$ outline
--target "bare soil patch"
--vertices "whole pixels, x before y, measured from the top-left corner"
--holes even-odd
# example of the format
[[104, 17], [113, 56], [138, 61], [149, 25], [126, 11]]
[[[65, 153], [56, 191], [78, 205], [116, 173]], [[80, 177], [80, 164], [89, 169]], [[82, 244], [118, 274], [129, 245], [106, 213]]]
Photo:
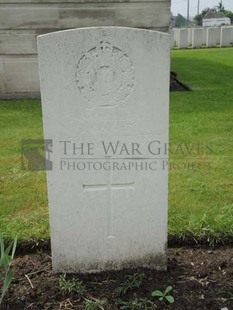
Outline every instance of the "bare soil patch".
[[[16, 271], [15, 277], [9, 291], [9, 293], [4, 302], [3, 309], [10, 309], [14, 310], [21, 309], [85, 309], [84, 304], [85, 298], [89, 299], [96, 298], [106, 300], [107, 306], [104, 308], [111, 310], [121, 309], [123, 301], [127, 301], [137, 298], [146, 298], [155, 304], [155, 309], [172, 309], [183, 310], [194, 309], [192, 310], [204, 309], [219, 310], [225, 307], [229, 309], [233, 309], [233, 248], [229, 247], [223, 247], [218, 249], [202, 248], [174, 248], [168, 250], [168, 272], [157, 272], [153, 270], [143, 269], [106, 272], [98, 274], [81, 275], [83, 274], [67, 275], [68, 280], [74, 277], [82, 281], [86, 288], [86, 294], [80, 297], [76, 292], [64, 295], [59, 287], [59, 275], [52, 272], [51, 259], [49, 252], [22, 256], [15, 259], [14, 264]], [[128, 290], [126, 294], [120, 296], [116, 293], [116, 289], [124, 283], [126, 276], [137, 272], [143, 272], [145, 275], [141, 287]], [[170, 284], [173, 288], [172, 294], [175, 300], [174, 304], [169, 305], [151, 296], [152, 290], [164, 290]]]
[[181, 82], [179, 80], [176, 73], [174, 72], [170, 72], [170, 91], [190, 91], [190, 88]]

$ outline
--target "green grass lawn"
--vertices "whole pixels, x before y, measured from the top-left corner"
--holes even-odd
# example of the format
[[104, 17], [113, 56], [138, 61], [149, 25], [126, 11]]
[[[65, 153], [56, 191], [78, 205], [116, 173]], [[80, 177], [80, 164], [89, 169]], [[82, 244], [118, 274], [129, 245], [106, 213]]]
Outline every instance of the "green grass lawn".
[[[178, 74], [179, 79], [191, 88], [192, 92], [177, 92], [171, 94], [170, 111], [170, 141], [171, 145], [169, 183], [169, 233], [183, 237], [192, 234], [197, 238], [206, 237], [212, 242], [223, 239], [229, 235], [233, 236], [233, 119], [233, 48], [224, 49], [210, 49], [178, 51], [172, 51], [172, 70]], [[34, 100], [7, 101], [1, 99], [0, 107], [0, 232], [4, 232], [9, 239], [17, 234], [19, 239], [43, 239], [49, 237], [47, 198], [45, 172], [21, 171], [21, 157], [20, 152], [22, 139], [39, 139], [43, 137], [40, 101]], [[189, 148], [189, 154], [185, 146]], [[198, 154], [198, 144], [200, 149]]]
[[43, 238], [47, 238], [49, 234], [46, 181], [45, 172], [22, 171], [21, 166], [21, 139], [39, 139], [43, 138], [41, 107], [40, 102], [35, 100], [0, 100], [0, 131], [1, 135], [0, 142], [0, 232], [4, 232], [9, 238], [18, 235], [18, 239]]
[[[199, 162], [199, 167], [192, 169], [185, 168], [181, 169], [170, 169], [169, 182], [169, 230], [170, 234], [186, 235], [190, 233], [198, 237], [209, 237], [212, 242], [233, 234], [233, 114], [233, 48], [213, 49], [178, 51], [172, 51], [172, 70], [178, 73], [179, 78], [193, 90], [189, 92], [177, 92], [171, 94], [170, 111], [170, 142], [176, 144], [185, 143], [190, 146], [199, 144], [204, 147], [201, 155], [194, 154], [170, 154], [170, 160], [175, 164], [180, 162], [188, 164], [193, 161], [197, 166]], [[210, 147], [211, 151], [205, 149], [206, 144]]]

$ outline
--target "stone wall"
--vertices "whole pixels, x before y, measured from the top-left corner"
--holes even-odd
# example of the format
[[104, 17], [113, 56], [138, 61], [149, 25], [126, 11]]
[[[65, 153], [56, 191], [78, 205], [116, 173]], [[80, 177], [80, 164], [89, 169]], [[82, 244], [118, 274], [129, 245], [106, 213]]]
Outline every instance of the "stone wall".
[[170, 0], [104, 0], [106, 1], [97, 0], [0, 0], [0, 98], [32, 98], [39, 97], [39, 83], [37, 63], [36, 37], [41, 34], [56, 31], [80, 27], [101, 26], [117, 26], [136, 27], [164, 31], [168, 31], [168, 27], [170, 22]]

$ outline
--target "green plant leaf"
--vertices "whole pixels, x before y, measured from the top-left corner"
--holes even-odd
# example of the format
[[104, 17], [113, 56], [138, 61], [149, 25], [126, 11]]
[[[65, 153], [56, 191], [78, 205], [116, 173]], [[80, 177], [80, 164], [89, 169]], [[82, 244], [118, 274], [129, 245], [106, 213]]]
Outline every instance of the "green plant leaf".
[[8, 255], [4, 255], [2, 261], [2, 265], [4, 266], [5, 270], [6, 270], [10, 262], [10, 257]]
[[168, 286], [165, 290], [164, 295], [165, 293], [165, 295], [173, 289], [172, 286]]
[[13, 241], [5, 250], [5, 255], [8, 255], [8, 257], [13, 244]]
[[1, 262], [3, 260], [4, 252], [4, 240], [2, 235], [0, 235], [0, 241], [1, 255]]
[[5, 277], [2, 290], [1, 298], [2, 300], [4, 296], [7, 291], [12, 280], [14, 275], [14, 272], [13, 271], [9, 271], [6, 277]]
[[17, 245], [17, 236], [14, 240], [12, 249], [11, 258], [13, 260], [15, 253]]
[[154, 291], [150, 294], [154, 297], [163, 297], [164, 295], [161, 291], [157, 290], [155, 291]]
[[167, 299], [166, 300], [170, 303], [174, 303], [174, 299], [173, 296], [169, 295], [164, 297]]
[[[2, 302], [4, 297], [11, 283], [12, 279], [14, 275], [14, 271], [11, 268], [11, 263], [14, 257], [15, 252], [16, 248], [17, 238], [15, 238], [13, 242], [5, 249], [3, 234], [0, 234], [0, 247], [1, 251], [0, 262], [0, 272], [1, 282], [3, 282], [3, 286], [1, 289], [0, 304], [0, 306]], [[10, 256], [10, 251], [12, 252]]]

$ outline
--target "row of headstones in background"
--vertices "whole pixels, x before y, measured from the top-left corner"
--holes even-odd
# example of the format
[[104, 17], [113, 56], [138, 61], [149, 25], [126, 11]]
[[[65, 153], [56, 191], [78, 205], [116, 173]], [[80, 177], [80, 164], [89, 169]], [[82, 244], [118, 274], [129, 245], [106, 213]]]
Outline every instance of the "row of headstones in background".
[[233, 26], [229, 27], [219, 27], [197, 28], [174, 28], [170, 30], [171, 38], [171, 48], [177, 47], [179, 49], [191, 47], [194, 48], [199, 48], [203, 46], [210, 47], [214, 47], [218, 45], [225, 47], [230, 46], [233, 42]]

